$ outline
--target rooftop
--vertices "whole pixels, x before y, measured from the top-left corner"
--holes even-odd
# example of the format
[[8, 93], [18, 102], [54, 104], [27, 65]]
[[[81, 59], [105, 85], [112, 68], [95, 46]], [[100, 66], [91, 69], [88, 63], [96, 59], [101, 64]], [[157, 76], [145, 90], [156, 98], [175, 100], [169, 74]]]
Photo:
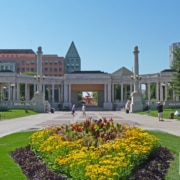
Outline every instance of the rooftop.
[[0, 54], [35, 54], [33, 50], [31, 49], [0, 49]]

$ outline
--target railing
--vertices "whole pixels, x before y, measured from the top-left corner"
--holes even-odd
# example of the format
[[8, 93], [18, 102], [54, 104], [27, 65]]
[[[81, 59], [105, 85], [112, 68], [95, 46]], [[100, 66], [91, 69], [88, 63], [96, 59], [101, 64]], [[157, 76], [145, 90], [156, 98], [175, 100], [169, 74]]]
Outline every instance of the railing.
[[34, 102], [30, 101], [1, 101], [0, 104], [0, 110], [13, 109], [33, 109], [33, 106], [36, 105]]

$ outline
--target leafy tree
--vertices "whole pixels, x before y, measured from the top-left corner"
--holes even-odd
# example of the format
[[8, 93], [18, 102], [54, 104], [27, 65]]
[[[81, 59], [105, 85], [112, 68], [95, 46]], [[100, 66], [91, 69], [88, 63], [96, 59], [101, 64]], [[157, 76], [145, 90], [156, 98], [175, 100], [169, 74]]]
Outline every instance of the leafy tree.
[[94, 91], [96, 92], [92, 92], [93, 99], [97, 104], [98, 102], [98, 92]]
[[176, 95], [179, 96], [180, 96], [180, 48], [177, 48], [174, 52], [174, 61], [172, 63], [171, 69], [175, 71], [175, 73], [173, 73], [173, 80], [172, 78], [173, 83], [173, 87]]

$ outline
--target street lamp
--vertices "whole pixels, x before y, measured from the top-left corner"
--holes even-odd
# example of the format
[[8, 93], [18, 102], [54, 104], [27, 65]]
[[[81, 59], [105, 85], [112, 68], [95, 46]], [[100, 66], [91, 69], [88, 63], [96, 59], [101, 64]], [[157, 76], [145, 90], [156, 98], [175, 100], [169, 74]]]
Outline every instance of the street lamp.
[[142, 78], [142, 77], [136, 74], [132, 75], [130, 77], [134, 82], [134, 92], [139, 92], [139, 82]]
[[37, 80], [38, 85], [37, 92], [42, 92], [42, 80], [46, 79], [45, 78], [45, 76], [36, 75], [35, 74], [34, 79]]

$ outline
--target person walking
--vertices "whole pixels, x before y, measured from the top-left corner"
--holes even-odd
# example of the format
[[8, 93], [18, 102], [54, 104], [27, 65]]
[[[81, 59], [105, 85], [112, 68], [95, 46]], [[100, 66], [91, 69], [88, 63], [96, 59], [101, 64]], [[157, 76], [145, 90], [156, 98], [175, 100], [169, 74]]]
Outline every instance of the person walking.
[[84, 104], [82, 106], [83, 117], [86, 117], [86, 113], [85, 110], [86, 108]]
[[160, 102], [158, 102], [157, 109], [158, 113], [158, 117], [159, 121], [164, 121], [163, 118], [163, 104]]
[[72, 109], [72, 114], [74, 117], [75, 113], [75, 104], [73, 104]]

